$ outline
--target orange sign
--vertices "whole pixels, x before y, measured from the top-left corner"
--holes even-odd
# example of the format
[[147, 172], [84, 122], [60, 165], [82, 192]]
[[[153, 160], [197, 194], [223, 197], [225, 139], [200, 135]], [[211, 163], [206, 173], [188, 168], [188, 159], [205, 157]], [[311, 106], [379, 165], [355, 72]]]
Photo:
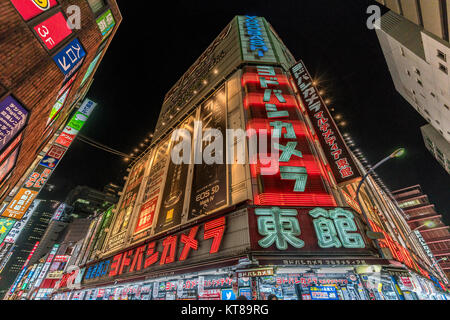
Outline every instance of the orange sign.
[[341, 190], [341, 191], [347, 203], [351, 207], [356, 211], [361, 214], [362, 213], [359, 205], [357, 201], [348, 194], [342, 189]]
[[5, 210], [1, 216], [19, 220], [24, 216], [24, 215], [34, 200], [37, 196], [38, 192], [37, 192], [23, 188], [19, 190], [19, 191], [9, 205]]

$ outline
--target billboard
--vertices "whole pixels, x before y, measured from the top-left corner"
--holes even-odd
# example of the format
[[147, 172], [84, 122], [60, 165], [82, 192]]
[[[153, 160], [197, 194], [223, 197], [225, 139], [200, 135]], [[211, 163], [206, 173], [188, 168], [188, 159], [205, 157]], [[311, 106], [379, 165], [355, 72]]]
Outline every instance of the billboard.
[[48, 18], [34, 27], [33, 29], [38, 37], [47, 48], [49, 50], [55, 48], [59, 43], [70, 35], [72, 31], [69, 27], [65, 18], [62, 13], [63, 12], [59, 12], [54, 15]]
[[150, 229], [152, 227], [156, 212], [161, 201], [162, 188], [170, 159], [169, 150], [170, 139], [166, 139], [158, 144], [152, 160], [150, 172], [146, 182], [142, 201], [143, 205], [141, 206], [137, 223], [134, 233], [138, 234]]
[[13, 227], [16, 221], [17, 220], [13, 220], [4, 218], [0, 218], [0, 243], [2, 243], [5, 238], [11, 230]]
[[115, 21], [112, 13], [111, 10], [108, 10], [99, 17], [98, 17], [96, 21], [104, 39], [106, 38], [114, 26], [115, 25]]
[[55, 169], [59, 162], [62, 158], [67, 150], [68, 149], [57, 145], [53, 145], [47, 153], [43, 158], [40, 163], [40, 165], [51, 169]]
[[[155, 230], [156, 233], [162, 232], [180, 224], [181, 222], [185, 196], [186, 186], [186, 182], [188, 177], [189, 165], [184, 163], [176, 164], [172, 161], [170, 161], [163, 193], [161, 205]], [[174, 139], [171, 149], [173, 150], [175, 146], [182, 138], [185, 143], [190, 139], [190, 145], [192, 145], [192, 140], [194, 125], [194, 115], [190, 115], [188, 118], [178, 129], [186, 130], [183, 132], [179, 131], [179, 133]], [[178, 155], [183, 158], [183, 150], [180, 149]], [[189, 137], [182, 135], [189, 133]]]
[[209, 164], [202, 160], [202, 155], [208, 147], [213, 145], [217, 146], [216, 138], [211, 135], [211, 130], [208, 137], [208, 129], [212, 129], [219, 130], [223, 137], [226, 137], [226, 127], [227, 109], [226, 102], [225, 87], [223, 87], [215, 93], [215, 95], [202, 104], [200, 108], [200, 116], [199, 120], [202, 126], [202, 131], [194, 133], [194, 145], [202, 151], [199, 155], [200, 165], [195, 161], [191, 194], [190, 205], [188, 215], [188, 220], [192, 219], [205, 214], [210, 213], [228, 205], [227, 174], [227, 166], [224, 162], [226, 149], [224, 139], [221, 142], [222, 148], [216, 148], [216, 151], [223, 150], [223, 154], [213, 154], [223, 160], [221, 164]]
[[14, 139], [17, 134], [21, 131], [26, 124], [29, 114], [27, 110], [15, 99], [10, 95], [9, 95], [0, 101], [0, 151], [4, 149], [9, 142]]
[[15, 243], [21, 232], [24, 226], [25, 226], [29, 219], [33, 214], [35, 210], [39, 204], [41, 200], [35, 200], [26, 212], [22, 219], [23, 220], [16, 221], [14, 227], [10, 230], [9, 234], [5, 237], [4, 242], [12, 244]]
[[313, 86], [313, 81], [303, 62], [301, 61], [291, 69], [291, 73], [294, 79], [304, 106], [311, 121], [315, 132], [319, 140], [332, 172], [338, 184], [348, 183], [353, 181], [357, 178], [361, 177], [355, 164], [350, 155], [346, 145], [333, 119], [321, 97], [316, 87]]
[[48, 255], [46, 260], [37, 278], [35, 284], [34, 282], [34, 287], [36, 288], [40, 286], [42, 282], [45, 278], [48, 271], [59, 248], [59, 244], [55, 244], [52, 249]]
[[[299, 114], [299, 107], [291, 88], [288, 77], [284, 73], [282, 69], [270, 66], [244, 67], [242, 81], [245, 91], [244, 106], [247, 117], [247, 130], [253, 131], [259, 147], [256, 155], [252, 153], [250, 166], [254, 187], [254, 205], [308, 206], [336, 206], [333, 196], [328, 192], [324, 183], [327, 179], [322, 163], [312, 151], [312, 138], [305, 123]], [[262, 150], [260, 146], [266, 146], [266, 150]]]
[[38, 192], [26, 189], [27, 188], [21, 188], [19, 191], [2, 214], [3, 217], [6, 217], [19, 220], [22, 219], [30, 205], [37, 196]]
[[48, 119], [47, 122], [46, 126], [47, 126], [54, 121], [59, 114], [62, 109], [65, 102], [69, 93], [71, 88], [68, 88], [57, 100], [52, 109]]
[[0, 166], [0, 182], [2, 182], [4, 178], [8, 176], [8, 174], [12, 171], [15, 166], [19, 151], [19, 148], [16, 148], [9, 156]]
[[101, 52], [97, 54], [97, 55], [92, 61], [89, 65], [87, 70], [82, 80], [80, 87], [83, 87], [86, 81], [92, 73], [97, 65], [101, 56], [103, 52], [102, 50]]
[[33, 172], [24, 183], [23, 187], [29, 190], [33, 191], [37, 193], [41, 190], [46, 183], [50, 176], [53, 170], [41, 165], [37, 165], [37, 166]]
[[77, 37], [69, 43], [59, 52], [53, 57], [53, 59], [65, 77], [70, 74], [77, 70], [74, 68], [82, 61], [86, 54], [86, 53]]
[[28, 1], [20, 0], [10, 0], [16, 9], [26, 22], [27, 21], [41, 14], [49, 9], [59, 4], [56, 0], [26, 0]]

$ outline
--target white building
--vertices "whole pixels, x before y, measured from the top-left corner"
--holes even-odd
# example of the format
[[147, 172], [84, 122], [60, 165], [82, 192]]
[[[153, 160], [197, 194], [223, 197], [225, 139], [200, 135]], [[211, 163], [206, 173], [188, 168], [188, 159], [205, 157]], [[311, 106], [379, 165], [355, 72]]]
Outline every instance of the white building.
[[[449, 74], [450, 50], [450, 44], [442, 37], [428, 31], [421, 26], [392, 11], [390, 11], [381, 18], [381, 29], [376, 30], [378, 37], [396, 89], [428, 122], [437, 133], [428, 135], [428, 139], [436, 139], [440, 137], [439, 145], [447, 144], [440, 149], [450, 150], [450, 78]], [[438, 161], [449, 171], [445, 161]], [[433, 140], [434, 145], [439, 143]]]

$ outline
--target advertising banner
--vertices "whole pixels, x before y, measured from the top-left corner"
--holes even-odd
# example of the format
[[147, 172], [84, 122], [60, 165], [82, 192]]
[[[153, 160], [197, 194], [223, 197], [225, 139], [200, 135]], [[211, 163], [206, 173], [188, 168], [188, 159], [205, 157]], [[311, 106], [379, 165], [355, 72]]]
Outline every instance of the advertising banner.
[[41, 201], [42, 200], [34, 200], [33, 202], [23, 217], [22, 220], [16, 221], [16, 223], [4, 240], [6, 243], [10, 243], [11, 244], [15, 243], [23, 228], [31, 217]]
[[39, 15], [58, 4], [57, 0], [26, 0], [28, 1], [20, 0], [10, 0], [16, 9], [18, 11], [25, 21], [27, 21]]
[[313, 286], [309, 288], [311, 297], [311, 300], [339, 300], [339, 296], [338, 296], [336, 287], [332, 286]]
[[113, 219], [113, 207], [111, 207], [111, 208], [107, 210], [102, 218], [101, 226], [100, 227], [95, 238], [95, 242], [90, 248], [90, 252], [89, 259], [92, 259], [95, 252], [96, 251], [101, 249], [105, 240], [107, 234], [106, 231], [110, 226], [111, 223]]
[[25, 125], [29, 114], [27, 110], [16, 100], [10, 95], [0, 101], [0, 151], [4, 149], [9, 142], [15, 138], [15, 137]]
[[34, 191], [37, 193], [43, 188], [52, 172], [52, 170], [46, 167], [38, 164], [34, 171], [25, 182], [23, 186], [25, 188], [29, 190]]
[[0, 243], [2, 243], [5, 238], [11, 230], [16, 222], [16, 220], [7, 219], [3, 218], [0, 218]]
[[313, 255], [347, 254], [364, 255], [372, 254], [370, 250], [372, 246], [360, 228], [361, 223], [359, 215], [349, 208], [326, 208], [318, 207], [312, 208], [262, 207], [257, 208], [249, 208], [249, 217], [251, 248], [256, 251], [265, 251]]
[[[324, 183], [326, 179], [324, 169], [320, 160], [312, 151], [312, 138], [308, 130], [307, 125], [299, 115], [299, 108], [288, 79], [281, 68], [277, 68], [270, 66], [258, 66], [254, 67], [245, 67], [242, 79], [242, 83], [246, 94], [244, 98], [244, 107], [248, 116], [247, 129], [255, 133], [258, 143], [258, 153], [251, 155], [250, 166], [254, 189], [254, 205], [307, 206], [336, 206], [333, 196], [327, 190]], [[266, 146], [266, 150], [261, 150], [261, 146]]]
[[[188, 177], [189, 165], [184, 163], [176, 164], [172, 161], [170, 161], [160, 209], [155, 230], [156, 233], [162, 232], [180, 224], [181, 223], [186, 187], [186, 182]], [[185, 142], [190, 140], [190, 145], [192, 145], [192, 141], [194, 122], [194, 117], [192, 114], [182, 125], [179, 129], [185, 130], [184, 132], [177, 136], [175, 141], [173, 141], [171, 149], [173, 150], [178, 143], [182, 140]], [[183, 149], [180, 148], [178, 156], [183, 157]], [[189, 133], [190, 137], [182, 136], [182, 134], [186, 134]]]
[[1, 216], [19, 220], [23, 218], [27, 210], [36, 197], [38, 192], [26, 189], [27, 188], [21, 188], [5, 210]]
[[161, 200], [161, 195], [164, 181], [170, 160], [169, 145], [170, 140], [166, 139], [158, 145], [151, 165], [150, 173], [147, 180], [142, 201], [143, 204], [140, 211], [135, 231], [135, 235], [148, 230], [152, 227], [154, 218]]
[[59, 162], [62, 158], [67, 150], [68, 149], [57, 145], [53, 145], [41, 161], [40, 165], [51, 169], [55, 169]]
[[103, 14], [96, 20], [98, 26], [102, 34], [103, 38], [106, 38], [112, 29], [115, 24], [115, 21], [112, 13], [110, 9]]
[[34, 285], [35, 288], [39, 287], [44, 279], [45, 279], [46, 275], [59, 248], [59, 244], [55, 244], [49, 254], [42, 268], [41, 272], [40, 272]]
[[355, 164], [352, 159], [345, 143], [327, 107], [320, 96], [317, 88], [313, 86], [313, 81], [303, 62], [301, 61], [291, 69], [291, 73], [294, 79], [304, 106], [310, 119], [312, 124], [337, 183], [339, 184], [348, 183], [361, 176]]
[[57, 46], [60, 42], [69, 36], [72, 32], [68, 25], [66, 20], [61, 11], [54, 15], [40, 23], [33, 28], [36, 34], [46, 46], [48, 50], [50, 50]]
[[57, 117], [60, 113], [66, 100], [71, 88], [68, 88], [58, 99], [54, 105], [52, 109], [46, 124], [47, 126], [53, 122]]
[[78, 65], [78, 63], [82, 61], [86, 54], [81, 44], [77, 38], [75, 38], [53, 57], [53, 59], [61, 71], [65, 76], [74, 71], [74, 67]]
[[18, 147], [17, 149], [14, 150], [9, 156], [0, 166], [0, 182], [2, 182], [4, 178], [8, 176], [8, 174], [12, 171], [15, 166], [17, 158], [19, 151]]
[[[225, 138], [221, 142], [221, 148], [218, 148], [216, 138], [211, 136], [211, 132], [208, 134], [209, 129], [219, 130], [224, 138], [226, 135], [226, 122], [227, 112], [225, 90], [223, 86], [214, 96], [201, 105], [199, 121], [202, 127], [202, 131], [194, 134], [195, 138], [194, 144], [201, 152], [195, 162], [194, 169], [188, 220], [209, 213], [226, 206], [228, 204], [227, 171], [227, 166], [225, 163], [226, 155]], [[216, 151], [223, 150], [223, 154], [213, 154], [221, 159], [223, 164], [209, 164], [201, 157], [207, 148], [214, 144]]]

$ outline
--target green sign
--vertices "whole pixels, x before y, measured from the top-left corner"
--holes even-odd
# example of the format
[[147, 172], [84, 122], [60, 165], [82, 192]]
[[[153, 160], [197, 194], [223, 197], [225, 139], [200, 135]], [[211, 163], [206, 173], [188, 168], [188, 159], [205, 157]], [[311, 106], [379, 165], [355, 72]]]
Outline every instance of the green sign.
[[2, 243], [5, 238], [11, 230], [13, 227], [16, 221], [16, 220], [7, 219], [3, 218], [0, 218], [0, 243]]
[[78, 131], [81, 131], [82, 128], [86, 122], [88, 117], [85, 115], [79, 112], [77, 112], [68, 124], [68, 126]]
[[112, 10], [108, 10], [97, 19], [96, 21], [103, 36], [105, 39], [107, 35], [112, 29], [115, 24], [115, 21], [111, 11]]

